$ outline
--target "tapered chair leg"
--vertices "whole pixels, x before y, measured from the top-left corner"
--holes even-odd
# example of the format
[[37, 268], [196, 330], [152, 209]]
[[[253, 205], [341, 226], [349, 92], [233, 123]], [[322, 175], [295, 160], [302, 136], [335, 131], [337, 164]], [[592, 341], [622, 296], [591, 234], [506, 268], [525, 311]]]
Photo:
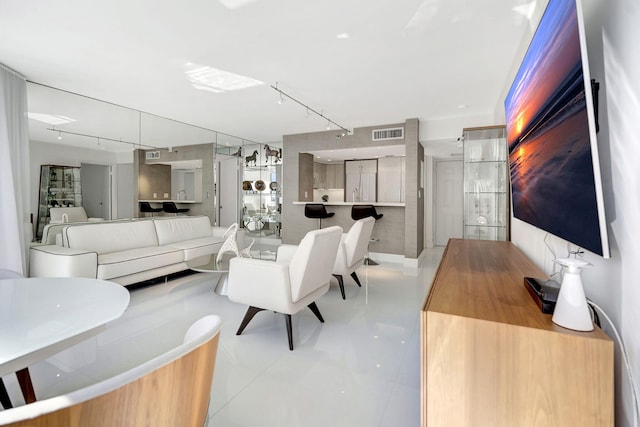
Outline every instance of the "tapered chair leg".
[[286, 325], [288, 337], [288, 339], [289, 348], [292, 352], [293, 348], [292, 327], [292, 318], [290, 314], [285, 314]]
[[24, 398], [26, 403], [32, 403], [36, 401], [35, 393], [28, 368], [24, 368], [16, 371], [16, 376]]
[[351, 273], [351, 277], [352, 277], [359, 287], [361, 287], [361, 284], [359, 279], [355, 271]]
[[264, 310], [265, 309], [254, 307], [255, 306], [250, 306], [245, 314], [245, 315], [238, 330], [237, 329], [236, 335], [240, 335], [244, 330], [248, 324], [257, 313]]
[[324, 320], [315, 302], [312, 303], [308, 305], [308, 307], [315, 315], [319, 320], [322, 323], [324, 323]]
[[345, 294], [344, 284], [343, 280], [342, 275], [337, 274], [333, 274], [333, 275], [338, 281], [339, 285], [343, 300], [345, 300], [346, 299]]
[[0, 380], [0, 403], [3, 407], [5, 409], [9, 409], [13, 407], [9, 396], [3, 381], [1, 377]]

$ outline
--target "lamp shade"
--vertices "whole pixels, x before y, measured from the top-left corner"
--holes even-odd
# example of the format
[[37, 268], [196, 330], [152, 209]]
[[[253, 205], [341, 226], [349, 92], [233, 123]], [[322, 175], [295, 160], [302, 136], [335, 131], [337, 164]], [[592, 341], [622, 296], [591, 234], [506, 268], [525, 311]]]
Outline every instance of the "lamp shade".
[[553, 314], [552, 321], [558, 325], [566, 328], [578, 331], [590, 331], [594, 329], [582, 283], [581, 276], [581, 269], [591, 265], [588, 262], [574, 258], [562, 258], [554, 261], [566, 268], [565, 270], [558, 297]]

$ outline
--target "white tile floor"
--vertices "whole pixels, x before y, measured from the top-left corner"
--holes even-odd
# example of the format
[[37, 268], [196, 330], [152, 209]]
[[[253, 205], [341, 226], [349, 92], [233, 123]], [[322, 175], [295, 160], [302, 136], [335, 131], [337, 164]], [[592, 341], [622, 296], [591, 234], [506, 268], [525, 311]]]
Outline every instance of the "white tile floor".
[[[111, 323], [105, 332], [30, 368], [37, 396], [41, 399], [69, 391], [131, 367], [179, 343], [189, 325], [202, 316], [212, 313], [221, 315], [223, 323], [213, 383], [208, 426], [419, 426], [419, 311], [442, 254], [442, 248], [428, 250], [427, 258], [420, 268], [405, 268], [398, 264], [382, 263], [378, 266], [362, 267], [358, 272], [364, 287], [358, 288], [350, 277], [345, 280], [347, 299], [342, 301], [335, 279], [330, 290], [316, 302], [326, 322], [322, 325], [308, 309], [293, 316], [294, 352], [288, 349], [284, 316], [271, 312], [259, 312], [241, 336], [234, 335], [246, 309], [211, 291], [217, 275], [200, 273], [131, 291], [131, 305], [123, 317]], [[15, 404], [22, 404], [14, 376], [5, 376], [5, 382]], [[364, 285], [368, 280], [368, 293]]]

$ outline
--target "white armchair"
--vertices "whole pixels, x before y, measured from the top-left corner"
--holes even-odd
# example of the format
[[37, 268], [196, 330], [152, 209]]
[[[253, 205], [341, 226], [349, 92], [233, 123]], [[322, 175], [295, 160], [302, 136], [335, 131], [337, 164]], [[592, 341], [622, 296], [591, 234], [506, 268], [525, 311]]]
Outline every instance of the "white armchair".
[[55, 224], [70, 223], [77, 222], [100, 221], [105, 220], [102, 218], [88, 217], [84, 208], [82, 207], [60, 207], [56, 208], [52, 207], [50, 210], [50, 223]]
[[359, 220], [354, 223], [348, 233], [343, 234], [341, 239], [332, 273], [338, 281], [343, 299], [346, 299], [345, 294], [343, 275], [351, 275], [358, 286], [362, 286], [355, 270], [363, 265], [366, 257], [369, 243], [375, 222], [374, 217], [368, 217]]
[[250, 305], [236, 334], [240, 335], [257, 312], [265, 310], [275, 311], [285, 315], [289, 345], [289, 349], [293, 350], [291, 315], [308, 306], [320, 321], [324, 322], [315, 301], [329, 290], [331, 274], [342, 232], [342, 228], [335, 226], [307, 233], [298, 246], [284, 245], [279, 247], [276, 262], [263, 260], [236, 257], [230, 260], [228, 295], [230, 301]]

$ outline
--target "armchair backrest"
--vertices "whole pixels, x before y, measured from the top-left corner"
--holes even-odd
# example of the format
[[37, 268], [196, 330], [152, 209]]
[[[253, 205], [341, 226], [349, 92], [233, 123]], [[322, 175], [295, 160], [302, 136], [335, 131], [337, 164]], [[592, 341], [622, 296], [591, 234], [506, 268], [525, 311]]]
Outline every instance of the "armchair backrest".
[[185, 334], [184, 343], [128, 371], [65, 395], [58, 396], [0, 412], [0, 425], [14, 427], [78, 427], [137, 426], [142, 425], [174, 427], [179, 425], [198, 426], [204, 425], [207, 414], [218, 343], [221, 321], [218, 316], [208, 315], [195, 322]]
[[345, 236], [343, 242], [344, 246], [346, 266], [351, 266], [366, 256], [368, 244], [371, 237], [375, 221], [374, 217], [366, 217], [355, 222]]
[[50, 219], [51, 223], [85, 222], [89, 220], [88, 219], [85, 209], [82, 207], [61, 207], [57, 208], [53, 207], [50, 210]]
[[296, 302], [330, 281], [333, 267], [336, 258], [338, 247], [342, 233], [342, 228], [338, 226], [333, 226], [326, 228], [308, 232], [299, 244], [298, 248], [290, 261], [289, 268], [289, 273], [291, 286], [292, 302]]

